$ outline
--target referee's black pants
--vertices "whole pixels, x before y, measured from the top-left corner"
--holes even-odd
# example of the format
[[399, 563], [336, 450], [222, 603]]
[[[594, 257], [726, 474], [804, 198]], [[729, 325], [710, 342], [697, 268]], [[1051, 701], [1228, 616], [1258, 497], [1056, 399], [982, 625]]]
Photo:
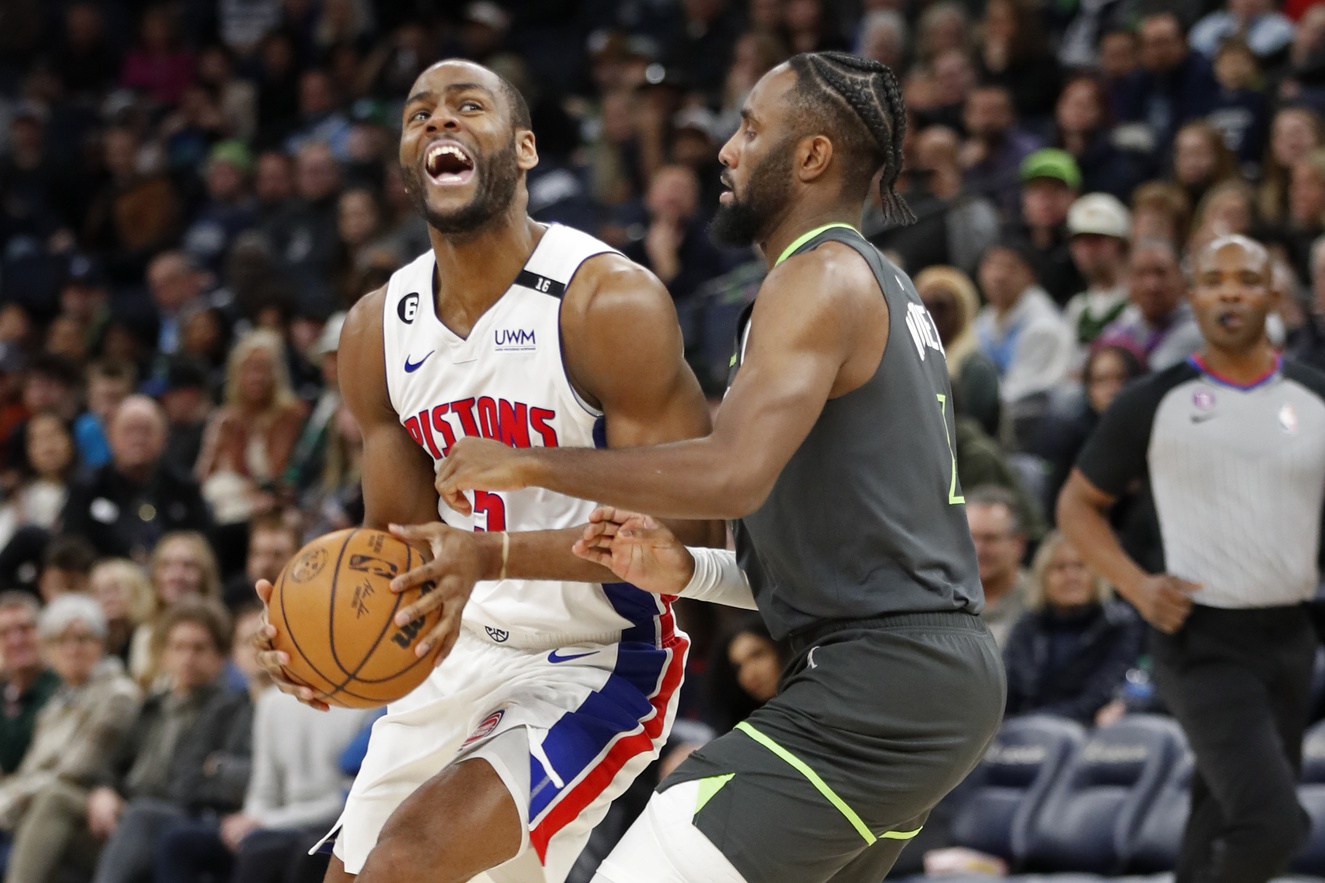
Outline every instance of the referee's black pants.
[[1191, 810], [1174, 883], [1262, 883], [1280, 874], [1309, 834], [1309, 818], [1296, 800], [1296, 790], [1317, 639], [1306, 606], [1242, 609], [1221, 609], [1197, 605], [1175, 636], [1152, 631], [1154, 678], [1159, 692], [1184, 730], [1195, 755], [1196, 767], [1192, 782]]

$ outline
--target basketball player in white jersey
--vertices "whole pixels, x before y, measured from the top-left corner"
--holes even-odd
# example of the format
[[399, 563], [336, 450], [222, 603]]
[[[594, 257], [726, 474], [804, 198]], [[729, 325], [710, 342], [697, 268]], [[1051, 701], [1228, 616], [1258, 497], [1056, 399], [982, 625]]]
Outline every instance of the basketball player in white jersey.
[[[632, 446], [695, 437], [709, 430], [708, 410], [698, 384], [682, 358], [682, 340], [670, 296], [655, 277], [585, 233], [529, 219], [524, 174], [538, 162], [527, 109], [515, 88], [492, 72], [469, 62], [444, 60], [420, 75], [405, 106], [400, 158], [409, 195], [429, 224], [432, 248], [351, 309], [340, 341], [342, 395], [363, 429], [365, 527], [391, 530], [431, 552], [430, 565], [397, 578], [395, 590], [434, 579], [446, 622], [423, 640], [420, 656], [441, 641], [455, 641], [432, 677], [375, 723], [366, 757], [337, 828], [328, 881], [468, 881], [561, 883], [609, 803], [657, 756], [672, 722], [689, 641], [674, 625], [669, 599], [638, 590], [570, 552], [593, 505], [541, 489], [475, 496], [472, 516], [439, 508], [434, 473], [457, 438], [480, 435], [516, 446]], [[262, 661], [278, 678], [285, 655], [270, 651], [271, 626]], [[718, 538], [709, 522], [683, 526], [701, 542]], [[281, 686], [316, 705], [310, 691]]]

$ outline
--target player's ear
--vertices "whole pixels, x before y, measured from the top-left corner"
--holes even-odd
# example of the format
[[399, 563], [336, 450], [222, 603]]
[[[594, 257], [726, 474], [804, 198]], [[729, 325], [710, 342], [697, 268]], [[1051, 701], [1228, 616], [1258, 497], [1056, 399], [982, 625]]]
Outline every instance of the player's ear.
[[815, 180], [824, 174], [830, 164], [833, 154], [833, 146], [831, 141], [823, 135], [815, 135], [800, 139], [796, 146], [795, 167], [798, 178], [805, 183]]
[[518, 130], [516, 140], [517, 166], [523, 171], [528, 171], [536, 166], [538, 162], [538, 157], [534, 133], [529, 130]]

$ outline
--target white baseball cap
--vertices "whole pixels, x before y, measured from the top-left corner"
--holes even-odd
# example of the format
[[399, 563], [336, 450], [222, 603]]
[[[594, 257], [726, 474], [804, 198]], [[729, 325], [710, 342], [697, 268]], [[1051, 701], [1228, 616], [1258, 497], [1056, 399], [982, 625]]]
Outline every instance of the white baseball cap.
[[1091, 193], [1082, 196], [1072, 203], [1067, 216], [1067, 227], [1070, 235], [1087, 234], [1097, 234], [1126, 240], [1130, 239], [1131, 220], [1130, 211], [1115, 197], [1105, 193]]

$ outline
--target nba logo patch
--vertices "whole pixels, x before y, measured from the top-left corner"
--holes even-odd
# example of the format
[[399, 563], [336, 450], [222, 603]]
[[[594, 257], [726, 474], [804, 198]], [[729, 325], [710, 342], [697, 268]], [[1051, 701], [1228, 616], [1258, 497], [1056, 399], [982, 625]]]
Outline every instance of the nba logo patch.
[[1298, 421], [1295, 410], [1291, 404], [1285, 403], [1280, 409], [1278, 413], [1278, 421], [1282, 431], [1286, 434], [1293, 435], [1297, 431]]
[[1215, 397], [1209, 390], [1199, 389], [1193, 393], [1193, 403], [1196, 408], [1203, 410], [1208, 410], [1214, 407], [1215, 403]]
[[499, 709], [487, 715], [470, 735], [462, 744], [461, 750], [488, 736], [495, 730], [504, 716], [504, 709]]

